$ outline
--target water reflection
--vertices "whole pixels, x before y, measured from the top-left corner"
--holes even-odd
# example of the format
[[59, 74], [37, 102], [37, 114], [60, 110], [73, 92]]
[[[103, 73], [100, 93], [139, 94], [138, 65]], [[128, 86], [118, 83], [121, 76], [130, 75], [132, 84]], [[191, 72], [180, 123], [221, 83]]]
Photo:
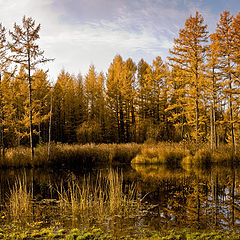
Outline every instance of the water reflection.
[[[192, 166], [187, 165], [180, 168], [168, 168], [163, 165], [156, 166], [132, 165], [133, 166], [121, 167], [124, 177], [124, 186], [135, 182], [143, 205], [142, 214], [129, 218], [125, 218], [117, 217], [113, 219], [108, 219], [104, 222], [98, 222], [106, 230], [127, 232], [130, 231], [136, 232], [141, 228], [145, 227], [157, 230], [175, 227], [191, 227], [199, 229], [214, 228], [225, 228], [240, 227], [240, 168], [215, 166], [207, 169], [202, 169]], [[35, 202], [42, 202], [34, 210], [36, 219], [43, 222], [46, 225], [71, 225], [71, 227], [79, 227], [79, 222], [69, 218], [60, 220], [60, 216], [56, 209], [56, 204], [58, 197], [55, 187], [69, 180], [82, 179], [90, 174], [93, 182], [100, 171], [102, 175], [106, 175], [108, 171], [108, 167], [103, 166], [99, 168], [88, 170], [89, 169], [71, 171], [67, 170], [34, 169], [16, 170], [1, 170], [0, 179], [0, 196], [1, 202], [0, 207], [3, 211], [6, 202], [9, 196], [9, 192], [17, 176], [22, 176], [26, 174], [28, 185], [32, 190], [33, 198]], [[97, 222], [91, 221], [89, 225], [95, 225]]]
[[148, 202], [153, 202], [158, 204], [156, 216], [151, 222], [152, 226], [157, 220], [163, 224], [167, 224], [173, 226], [191, 226], [199, 228], [219, 227], [220, 228], [231, 228], [239, 225], [240, 200], [239, 197], [239, 168], [215, 166], [209, 169], [200, 169], [193, 166], [183, 166], [182, 168], [174, 169], [169, 169], [162, 165], [160, 166], [154, 166], [134, 165], [133, 168], [139, 173], [142, 180], [141, 191], [143, 194], [149, 192], [148, 197]]

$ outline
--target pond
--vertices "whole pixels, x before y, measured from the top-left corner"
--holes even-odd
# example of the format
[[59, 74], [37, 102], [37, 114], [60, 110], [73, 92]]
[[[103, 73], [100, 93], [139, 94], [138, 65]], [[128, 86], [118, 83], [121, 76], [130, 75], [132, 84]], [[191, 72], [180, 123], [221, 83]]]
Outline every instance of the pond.
[[[69, 228], [82, 228], [96, 226], [110, 232], [124, 235], [140, 233], [142, 229], [155, 230], [178, 228], [209, 229], [231, 229], [240, 227], [240, 167], [232, 167], [214, 166], [203, 169], [187, 165], [176, 168], [170, 168], [164, 165], [122, 165], [113, 167], [105, 166], [100, 166], [92, 168], [60, 169], [15, 169], [1, 170], [0, 179], [1, 218], [0, 224], [12, 224], [16, 219], [8, 214], [9, 210], [8, 206], [13, 187], [17, 179], [24, 179], [32, 198], [31, 216], [20, 221], [22, 225], [29, 221], [36, 222], [43, 227], [51, 226]], [[129, 194], [133, 188], [134, 196], [130, 201], [135, 200], [127, 205], [123, 205], [115, 211], [106, 210], [103, 206], [105, 200], [111, 196], [102, 194], [110, 183], [106, 182], [111, 169], [123, 178], [121, 184], [124, 194]], [[65, 211], [64, 201], [69, 200], [76, 184], [93, 186], [96, 196], [88, 190], [83, 193], [90, 192], [85, 197], [85, 205], [78, 211], [84, 211], [85, 215], [75, 214], [73, 206], [70, 211]], [[92, 214], [90, 214], [89, 198], [96, 200], [98, 198], [98, 205], [91, 205]], [[97, 182], [101, 182], [102, 190], [98, 190], [94, 187]], [[78, 192], [79, 199], [83, 199], [82, 192]], [[119, 187], [116, 182], [111, 191]], [[66, 194], [70, 187], [69, 195]], [[124, 197], [123, 201], [127, 201]], [[115, 194], [122, 194], [121, 192]]]

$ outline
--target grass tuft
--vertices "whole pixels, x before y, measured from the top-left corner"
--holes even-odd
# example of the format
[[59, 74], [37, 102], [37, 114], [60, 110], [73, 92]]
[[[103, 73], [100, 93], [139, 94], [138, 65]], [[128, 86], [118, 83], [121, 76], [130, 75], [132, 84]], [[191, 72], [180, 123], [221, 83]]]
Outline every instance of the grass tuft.
[[62, 184], [58, 191], [58, 195], [60, 203], [60, 207], [64, 214], [69, 213], [76, 217], [85, 221], [92, 219], [102, 220], [108, 218], [106, 217], [122, 216], [126, 217], [127, 216], [133, 215], [140, 210], [140, 200], [137, 199], [137, 192], [135, 184], [128, 185], [125, 189], [123, 186], [123, 176], [122, 172], [115, 171], [110, 169], [108, 175], [104, 177], [99, 173], [96, 181], [92, 182], [90, 178], [84, 178], [82, 182], [72, 181], [68, 181], [66, 189]]
[[32, 212], [31, 192], [27, 189], [26, 176], [25, 174], [22, 180], [19, 176], [16, 180], [13, 186], [10, 190], [9, 203], [9, 213], [11, 218], [15, 220], [21, 220], [21, 221], [31, 216]]
[[141, 153], [136, 156], [132, 161], [132, 163], [151, 164], [159, 164], [176, 165], [180, 164], [181, 160], [189, 154], [189, 151], [181, 146], [180, 144], [174, 143], [159, 143], [157, 144], [144, 144], [141, 149]]

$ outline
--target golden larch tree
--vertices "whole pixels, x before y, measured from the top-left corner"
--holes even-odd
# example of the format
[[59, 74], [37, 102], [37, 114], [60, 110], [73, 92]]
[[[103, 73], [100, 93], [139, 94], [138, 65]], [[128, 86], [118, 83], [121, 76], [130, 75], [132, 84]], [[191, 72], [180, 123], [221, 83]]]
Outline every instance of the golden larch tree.
[[179, 31], [179, 37], [174, 39], [174, 47], [170, 52], [171, 56], [169, 57], [170, 65], [172, 66], [176, 65], [178, 69], [177, 73], [181, 74], [177, 77], [181, 78], [182, 75], [185, 83], [183, 86], [187, 89], [186, 98], [187, 103], [186, 107], [188, 107], [187, 111], [185, 110], [189, 125], [195, 125], [195, 140], [198, 145], [199, 134], [200, 136], [199, 127], [202, 123], [200, 113], [201, 98], [204, 91], [205, 79], [204, 80], [205, 60], [205, 56], [207, 48], [206, 44], [208, 40], [208, 36], [207, 25], [204, 24], [204, 20], [201, 14], [196, 12], [195, 16], [191, 16], [187, 19], [185, 23], [185, 27]]
[[34, 155], [33, 134], [33, 130], [32, 107], [32, 70], [36, 69], [36, 66], [41, 63], [44, 63], [50, 60], [44, 57], [44, 51], [40, 49], [37, 42], [40, 37], [39, 34], [40, 28], [40, 24], [36, 25], [35, 21], [30, 17], [26, 17], [24, 16], [22, 20], [22, 26], [18, 25], [15, 22], [13, 31], [8, 31], [12, 39], [8, 44], [8, 46], [12, 52], [11, 61], [24, 66], [27, 71], [28, 80], [29, 94], [29, 120], [30, 136], [31, 158], [33, 159]]

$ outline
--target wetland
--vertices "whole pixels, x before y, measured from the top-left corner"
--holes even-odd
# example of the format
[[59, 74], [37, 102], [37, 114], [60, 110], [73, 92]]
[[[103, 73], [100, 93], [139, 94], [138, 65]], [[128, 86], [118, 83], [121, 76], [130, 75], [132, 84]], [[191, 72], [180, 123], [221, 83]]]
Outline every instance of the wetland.
[[[236, 237], [240, 228], [240, 167], [234, 165], [226, 166], [215, 164], [206, 167], [182, 163], [181, 165], [159, 164], [139, 164], [131, 163], [107, 164], [100, 163], [90, 166], [82, 166], [54, 168], [1, 168], [0, 181], [1, 214], [0, 221], [5, 236], [11, 233], [13, 229], [26, 235], [25, 230], [33, 233], [37, 230], [41, 232], [45, 229], [54, 236], [60, 231], [66, 237], [76, 229], [81, 236], [87, 233], [98, 232], [100, 237], [119, 238], [147, 238], [154, 237], [156, 233], [161, 233], [156, 239], [173, 233], [177, 236], [200, 232], [201, 234], [214, 233], [218, 236], [233, 231]], [[181, 239], [195, 239], [193, 237]]]

